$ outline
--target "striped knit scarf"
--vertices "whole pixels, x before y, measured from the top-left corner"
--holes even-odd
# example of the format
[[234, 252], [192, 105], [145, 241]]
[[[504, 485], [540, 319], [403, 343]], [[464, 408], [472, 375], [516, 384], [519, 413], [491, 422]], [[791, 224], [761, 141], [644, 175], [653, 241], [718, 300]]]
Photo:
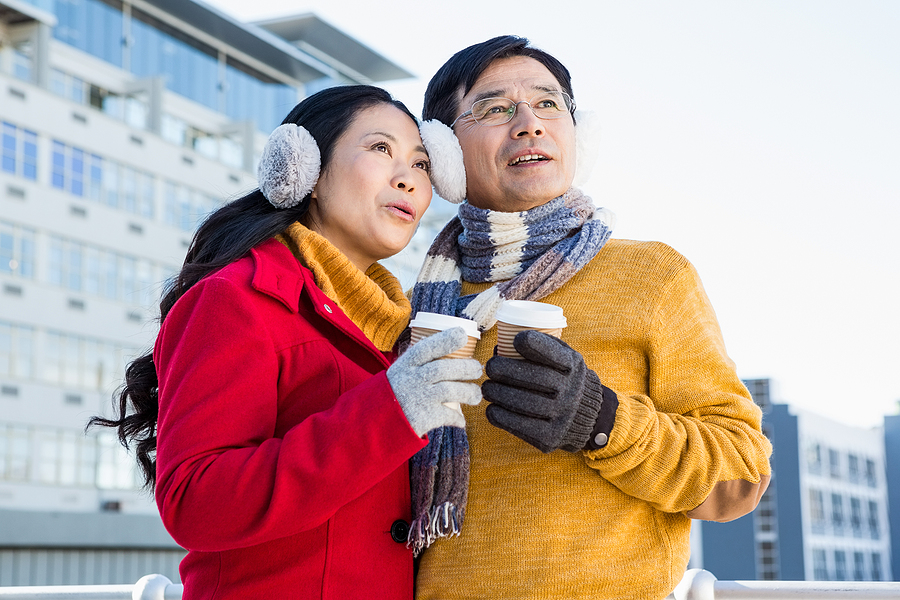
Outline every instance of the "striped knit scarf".
[[[612, 212], [602, 209], [596, 210], [590, 198], [576, 188], [570, 188], [566, 193], [545, 204], [525, 212], [505, 213], [476, 208], [466, 203], [460, 205], [459, 215], [450, 221], [436, 238], [428, 252], [412, 294], [412, 314], [422, 311], [453, 315], [477, 321], [482, 332], [496, 323], [495, 312], [503, 300], [539, 300], [562, 286], [600, 251], [611, 235]], [[429, 444], [413, 457], [410, 464], [413, 518], [408, 544], [417, 555], [437, 539], [459, 534], [464, 516], [468, 490], [469, 450], [465, 429], [444, 427], [429, 432]], [[470, 282], [499, 282], [481, 293], [461, 296], [462, 280]]]

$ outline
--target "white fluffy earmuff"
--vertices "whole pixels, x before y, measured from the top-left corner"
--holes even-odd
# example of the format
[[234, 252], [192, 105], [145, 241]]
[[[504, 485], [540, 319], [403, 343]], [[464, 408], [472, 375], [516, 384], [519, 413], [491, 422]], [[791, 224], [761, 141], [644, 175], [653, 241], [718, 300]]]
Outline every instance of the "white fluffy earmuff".
[[436, 119], [421, 122], [419, 126], [421, 138], [428, 153], [431, 164], [431, 178], [432, 186], [439, 196], [452, 203], [458, 204], [464, 201], [466, 197], [466, 177], [462, 150], [456, 137], [451, 128]]
[[598, 114], [592, 111], [586, 111], [578, 109], [574, 114], [576, 123], [575, 129], [576, 161], [574, 176], [572, 185], [576, 187], [582, 187], [589, 179], [598, 158], [600, 142], [600, 120]]
[[289, 123], [278, 126], [268, 138], [259, 161], [257, 172], [259, 188], [267, 200], [277, 208], [290, 208], [296, 206], [314, 189], [319, 176], [321, 164], [321, 155], [315, 140], [307, 130], [301, 126]]

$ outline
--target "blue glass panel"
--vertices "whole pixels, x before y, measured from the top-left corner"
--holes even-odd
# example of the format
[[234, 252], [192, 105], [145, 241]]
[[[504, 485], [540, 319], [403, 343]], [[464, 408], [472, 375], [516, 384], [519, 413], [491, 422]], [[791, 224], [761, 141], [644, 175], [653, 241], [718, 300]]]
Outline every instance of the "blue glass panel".
[[33, 132], [25, 130], [23, 133], [23, 168], [22, 175], [26, 178], [36, 181], [37, 173], [37, 135]]
[[132, 25], [132, 36], [134, 43], [131, 49], [131, 71], [139, 77], [165, 75], [167, 89], [214, 109], [218, 109], [217, 95], [218, 85], [218, 63], [216, 58], [173, 37], [139, 20], [133, 20]]
[[121, 66], [123, 53], [122, 38], [123, 17], [121, 11], [97, 0], [69, 0], [55, 3], [54, 12], [59, 20], [54, 30], [54, 37], [66, 43], [117, 66]]

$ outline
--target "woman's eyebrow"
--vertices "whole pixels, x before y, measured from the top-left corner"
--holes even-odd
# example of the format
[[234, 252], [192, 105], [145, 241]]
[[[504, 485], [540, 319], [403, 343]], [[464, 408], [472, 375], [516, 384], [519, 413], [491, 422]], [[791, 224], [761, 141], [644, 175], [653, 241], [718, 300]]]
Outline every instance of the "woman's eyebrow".
[[[373, 136], [382, 137], [386, 138], [392, 142], [398, 143], [398, 139], [393, 135], [389, 133], [380, 131], [374, 131], [367, 134], [366, 137]], [[423, 145], [420, 144], [414, 147], [414, 151], [423, 153], [427, 156], [428, 155], [427, 151]]]

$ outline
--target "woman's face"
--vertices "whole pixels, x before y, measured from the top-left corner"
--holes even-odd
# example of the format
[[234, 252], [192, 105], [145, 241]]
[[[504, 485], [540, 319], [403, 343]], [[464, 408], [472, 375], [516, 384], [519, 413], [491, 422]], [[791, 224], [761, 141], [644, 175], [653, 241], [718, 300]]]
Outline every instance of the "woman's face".
[[391, 104], [379, 104], [357, 113], [350, 125], [335, 143], [329, 162], [325, 167], [312, 193], [312, 200], [305, 223], [328, 240], [340, 250], [363, 272], [376, 261], [392, 256], [407, 246], [431, 200], [432, 194], [429, 172], [430, 164], [416, 125], [410, 117]]

